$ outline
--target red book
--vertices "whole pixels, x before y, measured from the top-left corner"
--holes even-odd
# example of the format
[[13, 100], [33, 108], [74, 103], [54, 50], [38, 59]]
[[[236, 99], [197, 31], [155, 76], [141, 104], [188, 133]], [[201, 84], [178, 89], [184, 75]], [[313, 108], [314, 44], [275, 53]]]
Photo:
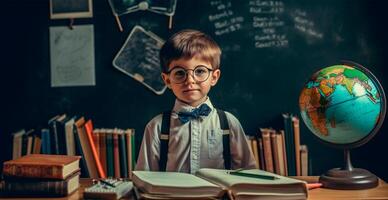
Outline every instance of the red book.
[[79, 170], [79, 164], [80, 156], [53, 155], [43, 154], [32, 154], [15, 159], [4, 162], [3, 169], [3, 176], [16, 177], [41, 178], [62, 179], [62, 180], [66, 178], [74, 172]]
[[121, 173], [120, 172], [120, 159], [119, 148], [118, 131], [116, 128], [113, 135], [113, 143], [114, 161], [114, 176], [117, 178], [119, 178]]
[[86, 132], [90, 145], [92, 152], [100, 178], [106, 178], [106, 175], [104, 171], [100, 160], [98, 155], [96, 147], [94, 143], [93, 134], [93, 125], [91, 120], [89, 119], [85, 124], [85, 128]]

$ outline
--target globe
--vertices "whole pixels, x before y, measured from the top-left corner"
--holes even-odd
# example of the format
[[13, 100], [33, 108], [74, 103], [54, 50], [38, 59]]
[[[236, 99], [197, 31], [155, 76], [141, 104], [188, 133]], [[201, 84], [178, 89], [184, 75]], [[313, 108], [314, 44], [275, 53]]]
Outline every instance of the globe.
[[347, 146], [354, 144], [353, 147], [357, 146], [358, 142], [363, 140], [376, 131], [381, 126], [382, 118], [382, 114], [385, 113], [385, 99], [381, 91], [383, 91], [380, 85], [374, 76], [370, 73], [359, 67], [345, 65], [336, 65], [324, 68], [315, 73], [305, 85], [300, 95], [299, 101], [302, 119], [313, 134], [321, 140], [331, 144]]
[[377, 186], [377, 178], [367, 170], [355, 168], [351, 165], [349, 149], [355, 148], [368, 142], [378, 131], [383, 123], [386, 111], [386, 101], [383, 88], [373, 74], [366, 68], [356, 63], [350, 62], [340, 64], [326, 67], [314, 73], [304, 86], [299, 97], [299, 104], [302, 119], [308, 128], [320, 141], [334, 147], [345, 149], [345, 163], [344, 167], [329, 171], [321, 177], [325, 186], [338, 189], [358, 189], [369, 188]]

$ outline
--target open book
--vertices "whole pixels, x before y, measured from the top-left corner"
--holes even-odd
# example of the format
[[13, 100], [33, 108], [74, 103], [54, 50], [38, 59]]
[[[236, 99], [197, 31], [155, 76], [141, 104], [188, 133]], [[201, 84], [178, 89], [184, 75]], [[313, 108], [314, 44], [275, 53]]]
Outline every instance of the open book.
[[[174, 172], [160, 172], [138, 171], [133, 171], [133, 182], [137, 190], [137, 194], [140, 198], [153, 199], [171, 199], [175, 198], [184, 199], [213, 199], [222, 198], [226, 191], [230, 199], [278, 199], [282, 200], [291, 199], [299, 199], [297, 200], [307, 199], [307, 189], [306, 182], [282, 176], [256, 169], [238, 171], [239, 175], [235, 175], [233, 170], [213, 169], [204, 168], [197, 171], [196, 175]], [[250, 175], [263, 177], [263, 178], [253, 177]], [[271, 177], [271, 179], [264, 179], [267, 177]]]

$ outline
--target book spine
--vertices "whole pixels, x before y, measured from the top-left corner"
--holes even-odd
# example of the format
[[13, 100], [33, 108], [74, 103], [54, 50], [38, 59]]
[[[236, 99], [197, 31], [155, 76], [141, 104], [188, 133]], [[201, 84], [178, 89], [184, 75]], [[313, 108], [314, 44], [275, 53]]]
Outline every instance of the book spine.
[[261, 168], [259, 169], [265, 170], [265, 158], [264, 153], [263, 142], [262, 138], [257, 138], [259, 158]]
[[252, 137], [251, 140], [251, 144], [253, 153], [255, 158], [256, 164], [256, 168], [259, 169], [260, 169], [260, 166], [258, 149], [256, 137]]
[[100, 158], [103, 169], [106, 174], [108, 173], [107, 168], [107, 160], [106, 143], [106, 136], [105, 129], [100, 129], [99, 137], [100, 147]]
[[285, 131], [285, 142], [287, 159], [288, 168], [287, 166], [288, 172], [288, 176], [296, 176], [296, 171], [295, 152], [295, 145], [293, 128], [292, 121], [292, 115], [290, 114], [283, 114], [284, 123]]
[[22, 156], [27, 155], [27, 151], [28, 139], [28, 135], [26, 132], [24, 135], [23, 133], [22, 140], [22, 150], [21, 154]]
[[296, 175], [299, 176], [301, 175], [301, 169], [300, 148], [300, 127], [299, 129], [300, 124], [299, 119], [297, 116], [293, 116], [292, 119], [292, 124], [294, 132], [294, 136], [295, 154], [296, 171]]
[[110, 131], [106, 136], [106, 147], [107, 167], [107, 171], [108, 177], [113, 177], [114, 175], [114, 164], [113, 157], [114, 159], [113, 146], [113, 135]]
[[67, 118], [65, 119], [56, 123], [57, 127], [56, 126], [57, 132], [57, 142], [58, 154], [62, 155], [66, 155], [67, 153], [67, 147], [68, 149], [66, 142], [65, 123], [67, 119]]
[[127, 150], [125, 138], [124, 131], [121, 131], [119, 135], [119, 144], [120, 158], [119, 156], [120, 162], [120, 177], [123, 178], [127, 178], [128, 173], [127, 162]]
[[272, 151], [273, 162], [274, 166], [274, 171], [275, 173], [280, 175], [281, 174], [280, 157], [280, 150], [277, 143], [276, 136], [276, 131], [272, 129], [270, 131], [270, 139]]
[[113, 135], [113, 143], [114, 159], [114, 177], [119, 178], [120, 178], [120, 170], [121, 172], [120, 165], [120, 161], [119, 156], [120, 158], [119, 145], [118, 136], [117, 129]]
[[87, 136], [89, 143], [92, 155], [94, 159], [95, 164], [98, 172], [99, 177], [102, 178], [106, 178], [106, 176], [101, 164], [94, 141], [93, 136], [93, 128], [92, 121], [90, 120], [88, 120], [85, 125], [86, 136]]
[[45, 166], [39, 165], [41, 166], [33, 165], [22, 165], [4, 164], [3, 169], [3, 175], [6, 176], [24, 177], [39, 178], [47, 178], [62, 179], [64, 178], [62, 172], [62, 166]]
[[132, 156], [132, 169], [134, 169], [136, 165], [136, 156], [134, 155], [137, 155], [136, 152], [135, 131], [135, 129], [130, 129], [131, 131], [131, 150], [132, 154], [131, 152]]
[[301, 176], [308, 176], [308, 149], [306, 145], [300, 145], [300, 149], [301, 165], [300, 163], [301, 167]]
[[43, 182], [36, 183], [30, 184], [32, 183], [14, 182], [5, 182], [4, 187], [4, 191], [5, 193], [21, 195], [22, 196], [26, 195], [27, 196], [39, 194], [40, 195], [66, 196], [67, 194], [67, 185], [60, 182], [47, 183]]
[[272, 154], [271, 143], [270, 134], [270, 130], [268, 129], [260, 129], [260, 130], [262, 134], [263, 144], [264, 155], [265, 159], [265, 170], [269, 172], [274, 172], [274, 166]]
[[80, 155], [81, 157], [80, 163], [81, 171], [81, 175], [83, 178], [88, 177], [90, 177], [85, 158], [81, 145], [81, 144], [78, 132], [76, 125], [74, 124], [73, 130], [75, 145], [75, 151], [76, 155]]
[[59, 154], [58, 140], [57, 123], [58, 122], [54, 121], [53, 122], [52, 121], [50, 125], [49, 123], [50, 130], [50, 134], [51, 148], [51, 153], [55, 154]]
[[50, 134], [49, 129], [42, 129], [41, 132], [42, 142], [41, 153], [44, 154], [51, 154], [51, 150], [50, 145], [51, 147]]
[[28, 179], [20, 178], [13, 179], [16, 177], [6, 177], [6, 178], [3, 184], [2, 190], [2, 194], [5, 194], [7, 196], [18, 196], [35, 197], [33, 196], [40, 197], [54, 197], [65, 196], [74, 191], [79, 187], [79, 172], [74, 177], [74, 174], [71, 178], [64, 180], [40, 179]]
[[132, 162], [132, 153], [133, 155], [132, 148], [132, 133], [131, 129], [127, 129], [125, 132], [126, 139], [127, 157], [127, 161], [128, 173], [127, 177], [132, 178], [132, 169], [133, 171]]

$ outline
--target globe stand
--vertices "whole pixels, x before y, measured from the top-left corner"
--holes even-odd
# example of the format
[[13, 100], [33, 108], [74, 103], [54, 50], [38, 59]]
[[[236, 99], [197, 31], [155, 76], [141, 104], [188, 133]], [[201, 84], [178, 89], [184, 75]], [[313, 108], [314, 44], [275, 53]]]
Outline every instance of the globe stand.
[[344, 161], [345, 166], [342, 168], [336, 168], [328, 170], [325, 174], [321, 175], [318, 182], [322, 183], [324, 188], [338, 189], [353, 190], [362, 189], [373, 188], [378, 186], [378, 178], [373, 174], [367, 170], [359, 168], [353, 168], [350, 157], [350, 149], [344, 149], [344, 157], [345, 163]]

